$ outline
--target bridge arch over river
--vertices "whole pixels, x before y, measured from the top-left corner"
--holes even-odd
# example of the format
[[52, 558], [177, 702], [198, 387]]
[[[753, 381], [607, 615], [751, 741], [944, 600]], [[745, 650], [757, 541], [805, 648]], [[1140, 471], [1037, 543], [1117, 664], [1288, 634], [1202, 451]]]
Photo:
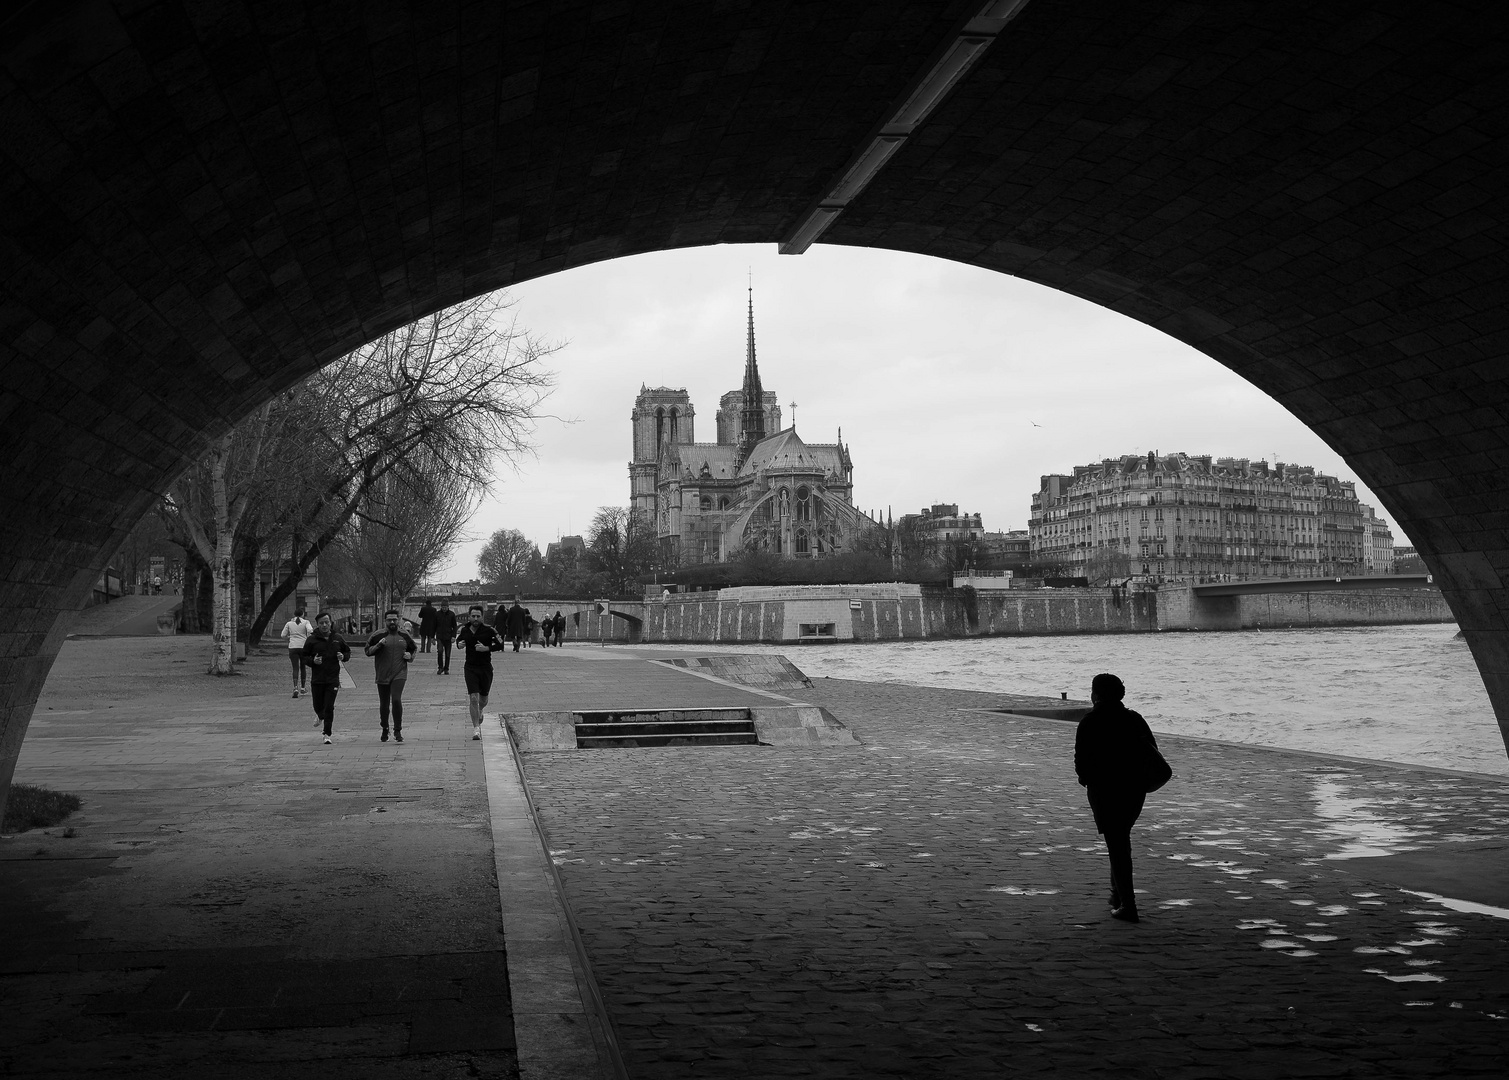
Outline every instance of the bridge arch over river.
[[1463, 626], [1501, 723], [1509, 728], [1509, 317], [1506, 308], [1504, 5], [1481, 0], [1446, 6], [1284, 0], [1258, 5], [1196, 0], [1067, 0], [716, 5], [688, 2], [413, 5], [110, 3], [24, 4], [0, 33], [0, 449], [0, 789], [4, 788], [69, 613], [150, 501], [207, 441], [278, 390], [382, 332], [472, 295], [588, 262], [657, 249], [728, 242], [780, 243], [797, 252], [813, 239], [931, 254], [1021, 276], [1123, 312], [1192, 345], [1270, 393], [1342, 453], [1417, 546]]

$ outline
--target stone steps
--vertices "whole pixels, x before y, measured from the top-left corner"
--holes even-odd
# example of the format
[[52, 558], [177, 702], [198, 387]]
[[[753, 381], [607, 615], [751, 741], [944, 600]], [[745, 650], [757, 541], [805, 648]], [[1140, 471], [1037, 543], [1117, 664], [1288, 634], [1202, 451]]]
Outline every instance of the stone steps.
[[754, 722], [748, 709], [669, 709], [660, 711], [604, 712], [578, 713], [575, 727], [576, 741], [578, 749], [716, 745], [759, 745]]

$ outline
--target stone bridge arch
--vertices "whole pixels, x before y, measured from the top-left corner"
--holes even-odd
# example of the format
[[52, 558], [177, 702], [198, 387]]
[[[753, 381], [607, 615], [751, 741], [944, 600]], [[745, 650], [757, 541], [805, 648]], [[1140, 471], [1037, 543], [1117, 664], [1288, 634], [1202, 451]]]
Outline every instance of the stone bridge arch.
[[[0, 578], [0, 791], [4, 787], [69, 613], [130, 526], [205, 439], [320, 365], [392, 327], [471, 295], [595, 260], [684, 245], [790, 241], [841, 195], [823, 241], [925, 253], [1021, 276], [1126, 313], [1194, 346], [1270, 393], [1343, 455], [1417, 545], [1463, 625], [1502, 726], [1509, 729], [1509, 312], [1506, 295], [1504, 5], [1480, 0], [1449, 7], [1314, 0], [1030, 0], [904, 142], [886, 132], [988, 4], [910, 0], [721, 6], [690, 2], [411, 5], [76, 1], [22, 6], [0, 25]], [[844, 181], [880, 138], [883, 167], [856, 193]]]

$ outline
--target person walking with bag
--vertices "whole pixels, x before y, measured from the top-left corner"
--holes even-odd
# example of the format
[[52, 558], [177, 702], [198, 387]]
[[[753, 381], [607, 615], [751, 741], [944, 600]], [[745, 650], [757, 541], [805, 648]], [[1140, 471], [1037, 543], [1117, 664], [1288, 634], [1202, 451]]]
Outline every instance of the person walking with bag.
[[408, 667], [417, 651], [413, 637], [399, 627], [399, 613], [391, 610], [385, 613], [386, 629], [371, 635], [364, 649], [365, 654], [374, 658], [381, 730], [380, 742], [388, 742], [390, 710], [392, 719], [392, 731], [396, 742], [402, 743], [402, 694], [405, 686]]
[[1139, 918], [1134, 890], [1130, 832], [1142, 810], [1147, 793], [1162, 786], [1171, 775], [1144, 717], [1124, 706], [1125, 687], [1116, 675], [1101, 673], [1092, 679], [1092, 709], [1080, 720], [1076, 734], [1074, 764], [1079, 784], [1085, 787], [1097, 829], [1104, 836], [1110, 862], [1112, 918], [1137, 923]]
[[330, 744], [332, 740], [334, 706], [341, 684], [341, 663], [350, 659], [350, 650], [344, 639], [334, 631], [331, 615], [322, 612], [316, 617], [314, 630], [306, 640], [302, 650], [302, 655], [311, 668], [310, 687], [312, 704], [317, 717], [323, 722], [324, 743]]

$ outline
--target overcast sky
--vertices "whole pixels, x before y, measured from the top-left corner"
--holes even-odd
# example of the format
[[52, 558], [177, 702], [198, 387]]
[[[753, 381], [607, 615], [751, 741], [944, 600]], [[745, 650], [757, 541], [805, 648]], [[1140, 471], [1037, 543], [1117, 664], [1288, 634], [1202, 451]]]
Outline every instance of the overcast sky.
[[[687, 389], [692, 397], [697, 441], [716, 442], [715, 412], [720, 395], [741, 386], [746, 338], [746, 273], [753, 272], [757, 356], [764, 389], [776, 391], [788, 426], [795, 400], [798, 433], [809, 442], [834, 442], [840, 427], [852, 451], [856, 505], [900, 514], [941, 502], [982, 514], [986, 530], [1024, 529], [1040, 476], [1109, 457], [1152, 450], [1296, 462], [1355, 481], [1352, 471], [1317, 436], [1273, 400], [1208, 357], [1138, 322], [1057, 291], [993, 272], [910, 254], [817, 245], [802, 257], [780, 256], [773, 246], [738, 245], [663, 252], [600, 263], [522, 284], [510, 290], [521, 327], [565, 346], [549, 360], [559, 382], [535, 435], [536, 456], [499, 469], [499, 481], [470, 524], [471, 541], [460, 546], [433, 580], [465, 580], [476, 576], [476, 554], [494, 529], [518, 528], [543, 548], [561, 535], [584, 532], [597, 507], [628, 504], [632, 403], [642, 384]], [[1377, 499], [1359, 483], [1359, 497], [1377, 507]]]

